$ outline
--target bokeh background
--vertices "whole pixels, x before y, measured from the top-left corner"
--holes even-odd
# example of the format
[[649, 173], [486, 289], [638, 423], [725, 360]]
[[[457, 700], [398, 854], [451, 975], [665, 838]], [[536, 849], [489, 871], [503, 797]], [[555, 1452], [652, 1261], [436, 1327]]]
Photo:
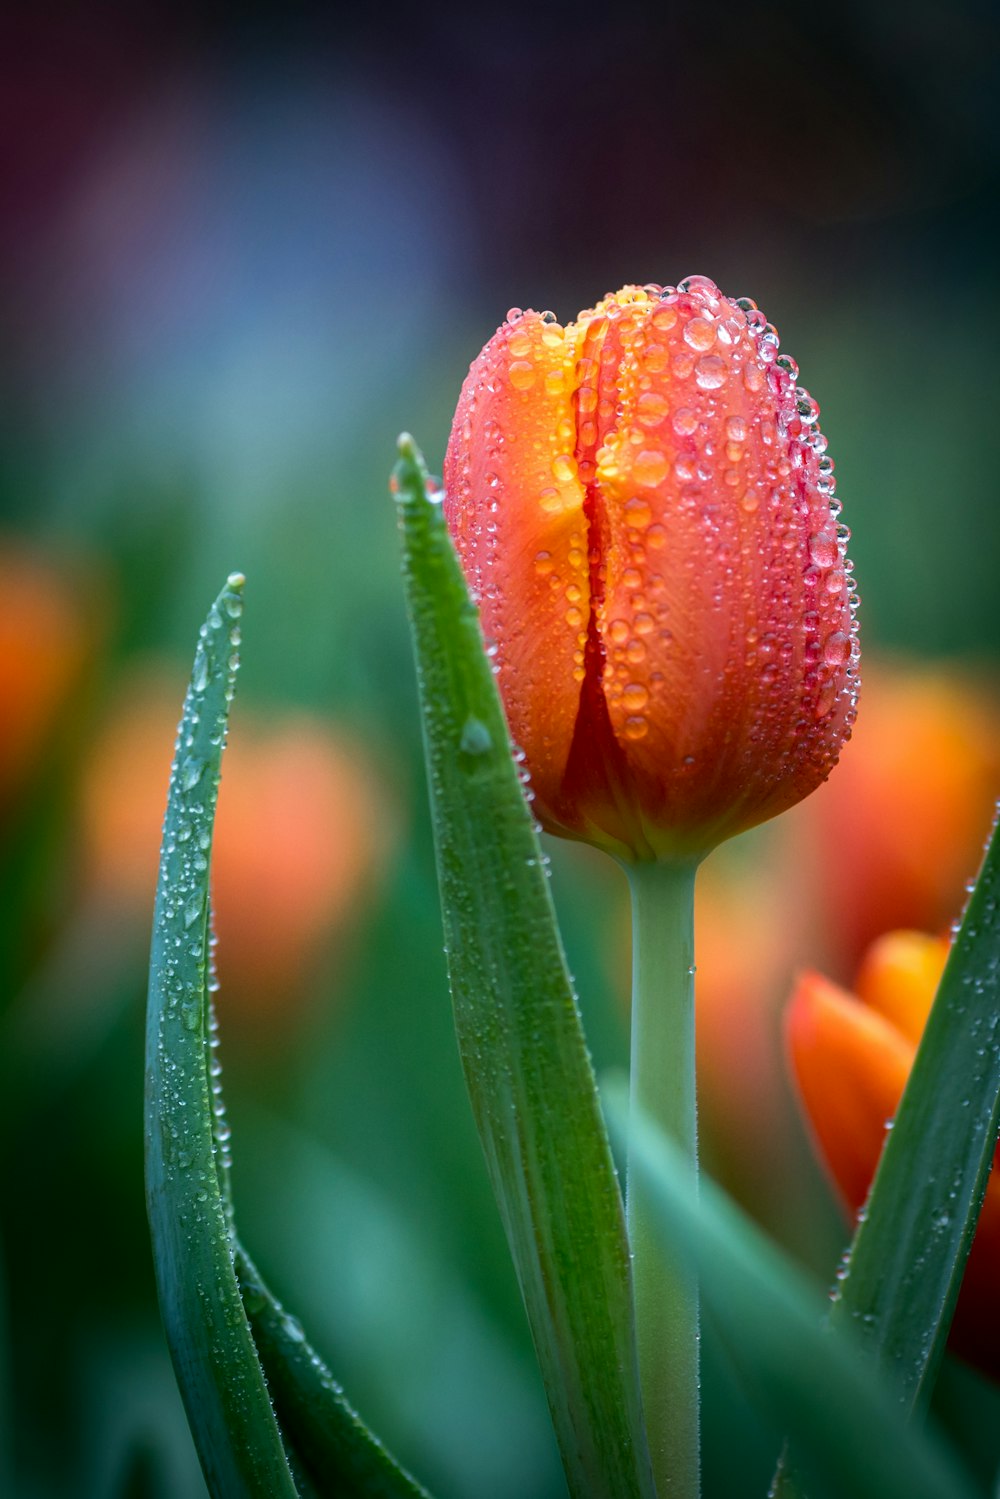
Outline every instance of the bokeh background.
[[[545, 1499], [565, 1493], [521, 1309], [468, 1112], [451, 1027], [388, 473], [398, 431], [412, 429], [438, 469], [466, 366], [512, 304], [554, 309], [563, 320], [619, 284], [703, 273], [765, 307], [823, 409], [861, 591], [865, 681], [857, 736], [828, 787], [792, 815], [716, 854], [702, 877], [699, 950], [703, 1121], [708, 1165], [779, 1240], [828, 1280], [848, 1231], [814, 1162], [783, 1071], [779, 1011], [804, 963], [848, 984], [867, 941], [894, 925], [941, 931], [959, 911], [1000, 789], [996, 301], [998, 16], [986, 1], [918, 0], [905, 7], [622, 3], [605, 13], [575, 5], [388, 9], [284, 4], [25, 7], [0, 21], [0, 1034], [3, 1491], [28, 1496], [198, 1495], [204, 1492], [158, 1324], [143, 1210], [141, 1116], [144, 975], [158, 840], [172, 740], [199, 622], [230, 569], [248, 573], [243, 667], [224, 777], [215, 873], [225, 1082], [234, 1131], [237, 1207], [247, 1244], [372, 1424], [442, 1499]], [[598, 1068], [626, 1059], [628, 931], [623, 881], [588, 850], [553, 846], [555, 894]], [[706, 1346], [707, 1494], [765, 1493], [780, 1434], [763, 1427]], [[942, 1385], [942, 1420], [996, 1431], [996, 1388], [954, 1365]]]

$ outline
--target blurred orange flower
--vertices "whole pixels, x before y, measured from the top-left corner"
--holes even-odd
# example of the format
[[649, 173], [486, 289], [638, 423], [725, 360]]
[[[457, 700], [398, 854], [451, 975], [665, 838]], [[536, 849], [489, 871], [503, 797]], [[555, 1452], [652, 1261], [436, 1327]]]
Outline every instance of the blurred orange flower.
[[1000, 714], [997, 710], [995, 686], [956, 666], [883, 666], [866, 672], [865, 711], [856, 728], [851, 751], [829, 782], [789, 822], [793, 863], [812, 891], [812, 926], [819, 943], [811, 961], [842, 979], [849, 979], [867, 946], [881, 934], [898, 926], [936, 932], [956, 916], [956, 893], [978, 866], [983, 842], [991, 825], [1000, 774]]
[[[880, 939], [866, 954], [853, 995], [812, 971], [801, 975], [785, 1015], [788, 1051], [800, 1099], [818, 1152], [848, 1212], [856, 1214], [865, 1201], [881, 1153], [886, 1126], [897, 1108], [948, 953], [948, 941], [912, 932], [894, 932]], [[989, 1183], [953, 1326], [953, 1347], [988, 1371], [1000, 1377], [1000, 1178], [994, 1169]]]
[[20, 542], [5, 539], [0, 542], [0, 701], [3, 705], [3, 729], [0, 735], [0, 816], [6, 816], [19, 792], [29, 785], [40, 762], [46, 757], [49, 739], [80, 682], [95, 647], [100, 621], [92, 588]]
[[716, 852], [699, 873], [696, 914], [699, 1081], [706, 1148], [713, 1170], [770, 1222], [781, 1223], [788, 1215], [777, 1195], [799, 1152], [783, 1077], [778, 1016], [797, 970], [818, 967], [840, 983], [851, 983], [864, 950], [878, 934], [899, 926], [941, 932], [958, 913], [958, 891], [978, 867], [1000, 780], [1000, 715], [990, 680], [964, 668], [882, 662], [866, 666], [864, 703], [848, 752], [829, 781], [781, 819]]
[[[304, 713], [269, 713], [265, 719], [238, 710], [224, 759], [212, 864], [213, 901], [224, 996], [232, 996], [234, 1013], [248, 1008], [282, 1018], [290, 1002], [301, 998], [318, 961], [370, 892], [385, 863], [393, 832], [393, 803], [361, 748], [322, 720]], [[107, 900], [147, 921], [152, 908], [162, 819], [182, 687], [175, 673], [162, 666], [148, 665], [126, 684], [95, 745], [83, 784], [82, 819], [89, 882]]]

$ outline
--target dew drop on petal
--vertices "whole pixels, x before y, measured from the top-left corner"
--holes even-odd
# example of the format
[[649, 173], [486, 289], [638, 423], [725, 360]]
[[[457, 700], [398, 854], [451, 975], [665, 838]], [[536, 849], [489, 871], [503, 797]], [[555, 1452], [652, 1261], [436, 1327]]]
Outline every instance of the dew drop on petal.
[[844, 665], [850, 657], [851, 643], [850, 638], [845, 632], [835, 631], [828, 636], [824, 645], [824, 662], [831, 667], [839, 667]]
[[705, 355], [697, 361], [695, 368], [695, 379], [698, 386], [702, 389], [716, 389], [722, 386], [726, 378], [727, 367], [724, 359], [717, 355]]
[[639, 395], [636, 405], [636, 419], [640, 425], [648, 429], [659, 425], [668, 413], [668, 403], [665, 397], [656, 391], [646, 391]]
[[668, 470], [667, 460], [663, 453], [656, 450], [642, 450], [635, 458], [632, 469], [632, 474], [636, 483], [645, 488], [657, 487], [666, 477]]
[[715, 325], [700, 317], [694, 317], [686, 324], [683, 333], [684, 340], [691, 348], [701, 352], [706, 352], [713, 347], [716, 341], [716, 329]]
[[634, 497], [625, 504], [623, 512], [626, 523], [630, 528], [641, 530], [648, 526], [652, 519], [652, 512], [647, 501], [638, 497]]
[[811, 562], [820, 568], [830, 568], [837, 559], [837, 549], [835, 539], [827, 533], [817, 533], [809, 536], [808, 547], [809, 555]]

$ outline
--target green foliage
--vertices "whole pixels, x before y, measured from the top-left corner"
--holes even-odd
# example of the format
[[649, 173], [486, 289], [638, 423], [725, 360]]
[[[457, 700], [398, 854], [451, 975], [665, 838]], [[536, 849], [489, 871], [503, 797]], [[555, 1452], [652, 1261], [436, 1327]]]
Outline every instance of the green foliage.
[[405, 438], [396, 474], [407, 596], [415, 648], [450, 978], [460, 1053], [489, 1172], [515, 1263], [571, 1491], [582, 1499], [651, 1494], [651, 1477], [641, 1418], [632, 1319], [628, 1252], [621, 1201], [576, 1003], [559, 939], [540, 847], [518, 775], [478, 621], [450, 541], [439, 502], [429, 495], [426, 468], [412, 440]]
[[885, 1386], [849, 1336], [824, 1326], [826, 1295], [709, 1180], [703, 1177], [699, 1191], [692, 1188], [688, 1163], [676, 1145], [648, 1119], [630, 1117], [623, 1087], [610, 1091], [610, 1113], [623, 1137], [628, 1128], [630, 1159], [644, 1178], [658, 1209], [662, 1239], [698, 1267], [705, 1328], [723, 1347], [749, 1395], [767, 1418], [787, 1424], [797, 1462], [815, 1499], [969, 1499], [971, 1490], [945, 1453], [926, 1433], [907, 1424], [891, 1389]]
[[[201, 635], [178, 735], [165, 822], [152, 947], [147, 1028], [146, 1137], [147, 1203], [162, 1316], [182, 1396], [209, 1490], [219, 1498], [333, 1493], [391, 1499], [427, 1499], [426, 1492], [403, 1472], [348, 1404], [341, 1389], [237, 1245], [230, 1196], [228, 1138], [213, 1053], [215, 1024], [211, 1001], [209, 873], [220, 768], [236, 672], [243, 579], [234, 575], [213, 606]], [[260, 1345], [279, 1414], [291, 1433], [287, 1449], [272, 1404], [255, 1337]]]
[[211, 1039], [208, 1016], [209, 948], [209, 865], [221, 759], [235, 679], [242, 578], [233, 576], [214, 603], [202, 631], [178, 734], [165, 823], [153, 929], [147, 1026], [146, 1135], [147, 1205], [164, 1327], [199, 1456], [211, 1492], [226, 1499], [249, 1494], [297, 1495], [242, 1302], [234, 1267], [228, 1209], [219, 1167], [210, 1061]]
[[322, 1493], [334, 1490], [343, 1499], [430, 1499], [426, 1490], [402, 1470], [380, 1442], [367, 1429], [344, 1395], [342, 1388], [308, 1342], [299, 1323], [278, 1302], [243, 1249], [236, 1248], [236, 1266], [244, 1302], [279, 1416], [305, 1469]]

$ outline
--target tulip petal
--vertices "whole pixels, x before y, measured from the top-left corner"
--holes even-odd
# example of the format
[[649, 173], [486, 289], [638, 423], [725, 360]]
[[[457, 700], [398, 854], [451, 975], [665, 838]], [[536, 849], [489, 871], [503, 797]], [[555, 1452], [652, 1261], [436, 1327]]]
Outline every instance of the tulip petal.
[[645, 321], [623, 355], [618, 372], [619, 420], [599, 453], [597, 479], [607, 521], [605, 590], [599, 622], [605, 649], [604, 687], [613, 728], [626, 753], [648, 821], [669, 827], [682, 850], [691, 836], [707, 846], [792, 804], [823, 779], [836, 759], [853, 699], [846, 680], [853, 652], [849, 586], [828, 496], [819, 489], [818, 457], [801, 435], [792, 375], [770, 366], [743, 310], [705, 282], [647, 304]]
[[[975, 1294], [986, 1285], [983, 1313], [997, 1310], [996, 1184], [989, 1193], [990, 1172], [995, 1165], [1000, 1114], [1000, 1047], [997, 1036], [997, 974], [1000, 967], [1000, 831], [996, 824], [985, 858], [951, 949], [872, 1188], [865, 1218], [857, 1227], [833, 1320], [860, 1319], [873, 1353], [898, 1381], [901, 1399], [914, 1410], [926, 1409], [957, 1303], [963, 1306], [958, 1330], [964, 1341], [976, 1312]], [[983, 1320], [973, 1335], [990, 1366], [996, 1368], [996, 1322], [992, 1340], [983, 1337]], [[976, 1230], [984, 1195], [992, 1199], [981, 1244]], [[966, 1285], [961, 1284], [966, 1267], [974, 1267]], [[968, 1254], [976, 1234], [975, 1256]]]
[[786, 1036], [797, 1085], [823, 1160], [840, 1195], [853, 1214], [863, 1206], [882, 1150], [886, 1127], [896, 1111], [916, 1049], [887, 1020], [859, 1003], [851, 994], [811, 971], [800, 976], [786, 1015]]
[[949, 940], [911, 931], [888, 932], [867, 950], [855, 981], [855, 990], [859, 999], [872, 1010], [882, 1015], [915, 1046], [919, 1043], [949, 952]]
[[444, 467], [445, 512], [468, 582], [478, 599], [484, 636], [497, 647], [495, 660], [512, 738], [524, 751], [541, 804], [554, 800], [567, 761], [578, 710], [590, 605], [584, 494], [576, 458], [576, 430], [572, 399], [577, 353], [577, 333], [531, 310], [506, 321], [474, 362], [462, 389]]

